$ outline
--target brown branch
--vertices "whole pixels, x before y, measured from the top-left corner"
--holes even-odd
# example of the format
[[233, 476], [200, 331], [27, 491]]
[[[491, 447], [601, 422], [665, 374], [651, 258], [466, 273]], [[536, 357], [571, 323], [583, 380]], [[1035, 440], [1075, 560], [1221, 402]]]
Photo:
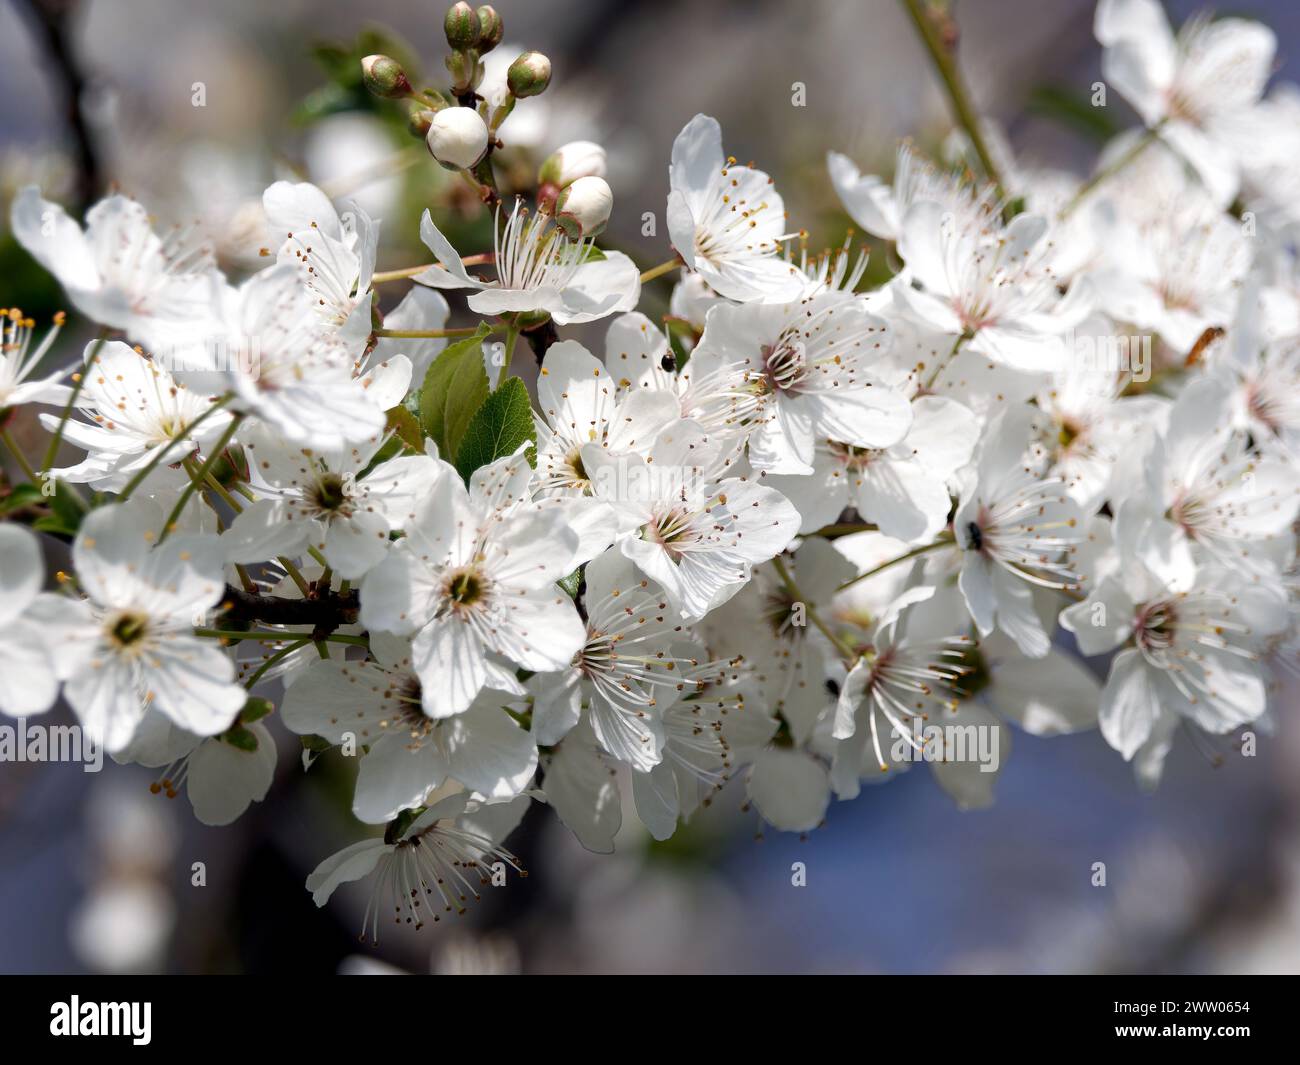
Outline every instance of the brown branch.
[[258, 622], [275, 625], [313, 625], [313, 638], [322, 638], [341, 626], [354, 624], [358, 621], [359, 603], [357, 590], [351, 590], [344, 595], [329, 590], [312, 598], [296, 599], [253, 594], [228, 583], [225, 590], [223, 623], [228, 624]]
[[73, 53], [73, 17], [78, 5], [75, 0], [27, 0], [25, 7], [42, 38], [64, 97], [68, 127], [73, 139], [75, 156], [77, 213], [82, 213], [96, 198], [102, 186], [102, 175], [94, 139], [83, 108], [83, 97], [87, 85]]

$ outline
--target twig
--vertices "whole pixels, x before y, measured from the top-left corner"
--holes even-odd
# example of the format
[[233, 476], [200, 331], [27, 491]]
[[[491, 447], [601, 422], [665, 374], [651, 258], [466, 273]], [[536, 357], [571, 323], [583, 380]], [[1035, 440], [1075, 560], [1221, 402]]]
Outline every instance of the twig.
[[29, 12], [42, 38], [63, 93], [68, 127], [73, 139], [76, 164], [76, 206], [80, 215], [96, 199], [102, 186], [102, 175], [97, 151], [82, 105], [86, 84], [72, 51], [72, 36], [71, 17], [79, 5], [69, 0], [27, 0], [23, 5]]
[[989, 181], [993, 184], [1001, 201], [1007, 201], [1006, 190], [979, 126], [978, 118], [972, 105], [955, 60], [954, 49], [941, 38], [935, 18], [935, 12], [923, 10], [922, 0], [903, 0], [903, 4], [915, 25], [946, 88], [955, 117], [966, 132]]

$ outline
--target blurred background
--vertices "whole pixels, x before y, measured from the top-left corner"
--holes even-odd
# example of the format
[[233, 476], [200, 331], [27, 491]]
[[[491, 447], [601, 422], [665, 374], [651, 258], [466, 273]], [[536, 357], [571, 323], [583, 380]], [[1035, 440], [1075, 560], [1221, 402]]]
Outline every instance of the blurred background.
[[[272, 793], [227, 829], [199, 826], [183, 796], [171, 801], [149, 793], [154, 772], [108, 765], [96, 775], [76, 765], [0, 764], [0, 972], [1131, 972], [1294, 972], [1300, 969], [1300, 743], [1294, 680], [1276, 696], [1276, 732], [1259, 735], [1259, 757], [1241, 758], [1225, 739], [1217, 755], [1179, 739], [1158, 793], [1142, 794], [1125, 764], [1096, 734], [1041, 740], [1017, 733], [991, 810], [960, 813], [925, 771], [913, 771], [831, 809], [824, 827], [805, 838], [758, 831], [736, 782], [666, 845], [653, 844], [628, 812], [615, 855], [588, 855], [544, 808], [535, 807], [508, 843], [531, 872], [450, 925], [382, 931], [379, 946], [357, 943], [366, 888], [344, 889], [318, 911], [302, 883], [321, 858], [366, 834], [348, 815], [352, 768], [329, 755], [304, 774], [297, 741], [285, 731]], [[490, 224], [471, 193], [437, 168], [391, 109], [359, 89], [358, 57], [391, 50], [428, 84], [441, 84], [444, 4], [430, 0], [223, 0], [0, 0], [0, 300], [46, 323], [63, 304], [58, 288], [7, 235], [8, 199], [28, 182], [75, 211], [108, 187], [121, 187], [166, 222], [196, 223], [216, 238], [229, 275], [256, 268], [259, 193], [273, 179], [297, 176], [358, 200], [384, 222], [379, 270], [427, 262], [416, 228], [427, 205], [463, 252], [489, 240]], [[523, 47], [545, 51], [555, 67], [550, 91], [520, 105], [503, 130], [507, 186], [525, 188], [547, 152], [571, 139], [595, 139], [608, 147], [616, 210], [604, 243], [651, 267], [669, 257], [666, 235], [643, 236], [642, 213], [662, 216], [673, 135], [700, 110], [721, 120], [728, 152], [773, 174], [793, 224], [810, 230], [815, 246], [840, 243], [848, 224], [825, 177], [825, 152], [840, 149], [869, 171], [889, 173], [900, 136], [935, 148], [951, 128], [933, 72], [896, 0], [737, 2], [500, 0], [506, 35], [499, 61]], [[1089, 0], [958, 0], [962, 64], [974, 98], [1026, 161], [1085, 171], [1102, 140], [1134, 119], [1115, 95], [1105, 110], [1086, 106], [1099, 66]], [[1300, 4], [1235, 2], [1231, 12], [1265, 19], [1279, 35], [1279, 79], [1299, 80]], [[74, 316], [50, 359], [67, 362], [92, 332]], [[27, 413], [11, 429], [34, 453], [41, 434]], [[643, 310], [666, 313], [669, 282], [648, 289]], [[1106, 887], [1092, 886], [1094, 862], [1106, 863]], [[192, 885], [192, 863], [204, 862], [206, 885]], [[51, 568], [63, 565], [58, 543], [46, 543]], [[792, 886], [795, 862], [805, 865], [807, 886]], [[1169, 3], [1176, 23], [1196, 7]]]

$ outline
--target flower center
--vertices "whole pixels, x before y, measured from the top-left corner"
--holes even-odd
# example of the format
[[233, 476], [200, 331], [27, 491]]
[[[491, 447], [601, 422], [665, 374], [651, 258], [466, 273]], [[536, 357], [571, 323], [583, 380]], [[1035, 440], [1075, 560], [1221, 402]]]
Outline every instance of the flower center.
[[1172, 602], [1165, 601], [1148, 604], [1141, 607], [1135, 620], [1135, 641], [1139, 649], [1148, 654], [1157, 654], [1169, 650], [1174, 641], [1177, 618], [1175, 606]]
[[877, 449], [864, 448], [833, 441], [830, 444], [830, 451], [833, 457], [844, 466], [847, 471], [859, 472], [865, 469], [882, 452]]
[[691, 527], [691, 513], [684, 508], [677, 507], [658, 515], [655, 520], [643, 527], [641, 534], [643, 539], [660, 544], [674, 562], [679, 561], [683, 553], [681, 546], [692, 538]]
[[331, 511], [338, 511], [347, 500], [348, 496], [346, 491], [344, 479], [340, 474], [333, 472], [327, 472], [316, 482], [312, 490], [311, 498], [313, 503], [322, 510]]
[[762, 346], [761, 351], [763, 365], [762, 378], [768, 389], [774, 392], [792, 393], [797, 392], [807, 375], [807, 361], [805, 345], [799, 340], [783, 334], [776, 344]]
[[482, 599], [485, 589], [485, 584], [480, 574], [474, 569], [464, 569], [452, 574], [448, 580], [446, 588], [446, 595], [456, 607], [465, 608], [473, 605]]
[[148, 618], [142, 614], [125, 613], [116, 617], [108, 627], [108, 634], [111, 640], [120, 647], [125, 648], [129, 647], [143, 639], [147, 633], [148, 627]]
[[411, 744], [417, 746], [429, 737], [437, 723], [425, 715], [422, 704], [422, 685], [416, 676], [404, 676], [392, 689], [395, 705], [392, 718], [381, 723], [382, 727], [406, 733]]
[[575, 481], [584, 484], [590, 483], [590, 479], [583, 462], [580, 448], [574, 447], [566, 457], [566, 463]]
[[1072, 419], [1064, 418], [1059, 422], [1057, 440], [1062, 450], [1068, 450], [1082, 432], [1082, 426]]
[[802, 636], [805, 631], [802, 618], [796, 626], [795, 610], [796, 602], [789, 592], [782, 587], [770, 591], [763, 597], [762, 616], [775, 636], [781, 638]]

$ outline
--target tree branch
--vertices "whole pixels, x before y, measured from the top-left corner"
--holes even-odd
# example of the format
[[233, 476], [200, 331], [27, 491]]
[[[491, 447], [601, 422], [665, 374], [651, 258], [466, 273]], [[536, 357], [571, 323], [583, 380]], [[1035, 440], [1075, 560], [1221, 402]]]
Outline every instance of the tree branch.
[[1000, 200], [1006, 201], [1007, 193], [999, 172], [984, 138], [978, 117], [971, 103], [955, 59], [956, 27], [946, 10], [919, 0], [903, 0], [903, 6], [911, 18], [945, 86], [954, 115], [965, 131], [990, 183], [994, 185]]
[[227, 583], [223, 604], [228, 604], [223, 614], [224, 622], [258, 622], [277, 625], [310, 625], [314, 627], [313, 638], [321, 638], [341, 626], [355, 624], [358, 620], [359, 600], [357, 591], [351, 590], [344, 594], [326, 590], [312, 598], [298, 599], [252, 594]]
[[69, 131], [72, 136], [75, 154], [77, 213], [81, 214], [96, 198], [102, 187], [102, 176], [96, 146], [82, 106], [85, 82], [72, 50], [72, 17], [77, 7], [76, 0], [28, 0], [24, 4], [41, 36], [55, 70], [63, 94]]

